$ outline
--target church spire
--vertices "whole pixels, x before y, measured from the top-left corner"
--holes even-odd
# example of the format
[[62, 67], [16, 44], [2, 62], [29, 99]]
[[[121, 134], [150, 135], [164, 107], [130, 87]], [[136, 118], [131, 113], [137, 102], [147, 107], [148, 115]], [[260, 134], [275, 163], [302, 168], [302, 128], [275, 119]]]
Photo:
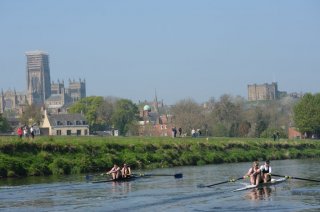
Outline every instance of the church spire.
[[159, 112], [158, 104], [157, 93], [155, 88], [155, 96], [154, 101], [153, 105], [154, 103], [154, 108], [155, 112], [159, 113], [157, 112]]

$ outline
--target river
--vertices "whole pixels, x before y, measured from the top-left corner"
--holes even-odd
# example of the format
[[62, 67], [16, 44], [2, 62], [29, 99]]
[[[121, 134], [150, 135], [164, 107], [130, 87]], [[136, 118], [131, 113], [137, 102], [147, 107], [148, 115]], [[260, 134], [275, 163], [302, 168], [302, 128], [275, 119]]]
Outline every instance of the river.
[[[288, 211], [320, 211], [320, 183], [303, 180], [290, 179], [285, 182], [273, 186], [236, 192], [232, 190], [243, 187], [248, 180], [240, 180], [210, 187], [202, 188], [198, 185], [207, 185], [228, 180], [232, 178], [237, 178], [243, 175], [252, 163], [232, 163], [215, 165], [183, 167], [179, 167], [164, 169], [149, 170], [141, 173], [168, 174], [183, 173], [183, 178], [177, 179], [173, 176], [157, 176], [141, 178], [128, 182], [88, 183], [83, 175], [78, 175], [54, 177], [30, 177], [22, 179], [0, 179], [0, 211], [128, 211], [203, 211]], [[320, 159], [310, 160], [287, 160], [271, 161], [273, 173], [281, 175], [320, 180]], [[101, 176], [94, 176], [93, 180], [101, 179]]]

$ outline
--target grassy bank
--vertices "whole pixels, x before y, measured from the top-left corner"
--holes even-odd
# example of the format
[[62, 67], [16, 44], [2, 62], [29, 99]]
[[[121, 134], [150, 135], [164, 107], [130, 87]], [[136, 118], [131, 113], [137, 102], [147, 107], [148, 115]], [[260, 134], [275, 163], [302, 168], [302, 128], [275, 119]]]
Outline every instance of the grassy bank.
[[100, 172], [112, 167], [113, 163], [121, 164], [125, 162], [131, 165], [132, 169], [139, 169], [156, 168], [189, 165], [198, 165], [249, 161], [271, 159], [269, 160], [308, 158], [320, 158], [320, 142], [313, 140], [296, 140], [298, 141], [286, 140], [275, 141], [268, 139], [213, 138], [175, 138], [125, 137], [38, 137], [34, 140], [22, 139], [15, 137], [0, 137], [0, 177], [16, 177], [38, 175], [57, 175], [96, 172]]

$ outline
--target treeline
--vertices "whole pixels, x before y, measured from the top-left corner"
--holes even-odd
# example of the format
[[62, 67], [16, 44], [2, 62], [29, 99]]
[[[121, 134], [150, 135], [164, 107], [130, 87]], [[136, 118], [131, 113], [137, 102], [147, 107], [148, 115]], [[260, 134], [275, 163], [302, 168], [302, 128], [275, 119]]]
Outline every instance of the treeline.
[[280, 100], [266, 101], [249, 102], [240, 97], [234, 97], [227, 95], [222, 95], [219, 100], [212, 99], [201, 106], [191, 99], [183, 100], [172, 106], [171, 111], [175, 118], [175, 124], [182, 127], [183, 129], [190, 130], [193, 128], [200, 129], [203, 135], [219, 137], [232, 137], [271, 138], [274, 132], [278, 132], [282, 138], [286, 138], [288, 126], [292, 119], [292, 112], [297, 100], [290, 98], [284, 98]]
[[[287, 137], [288, 127], [295, 126], [301, 132], [309, 138], [313, 137], [320, 138], [320, 94], [305, 94], [301, 99], [286, 97], [276, 100], [249, 102], [241, 97], [235, 97], [228, 95], [223, 95], [217, 101], [213, 98], [204, 103], [200, 104], [191, 99], [184, 99], [171, 106], [163, 106], [156, 108], [159, 115], [164, 115], [171, 117], [170, 122], [166, 124], [170, 127], [182, 128], [184, 134], [190, 135], [192, 129], [199, 129], [204, 136], [227, 137], [270, 138], [276, 131], [282, 139]], [[91, 96], [82, 99], [75, 103], [69, 108], [69, 112], [74, 113], [83, 113], [88, 121], [91, 131], [103, 131], [107, 129], [115, 128], [119, 130], [120, 135], [138, 135], [139, 129], [138, 121], [141, 120], [140, 113], [146, 103], [135, 104], [131, 100], [107, 97], [95, 96]], [[32, 105], [25, 108], [20, 121], [23, 124], [29, 125], [28, 121], [30, 121], [41, 124], [41, 114], [40, 109]], [[8, 127], [8, 123], [3, 116], [0, 116], [0, 131], [4, 132]], [[156, 112], [153, 107], [151, 112]]]
[[37, 176], [75, 174], [97, 172], [103, 172], [112, 167], [114, 163], [121, 164], [125, 163], [129, 164], [136, 173], [143, 169], [160, 168], [176, 166], [197, 165], [213, 164], [237, 162], [244, 162], [269, 159], [270, 160], [288, 159], [309, 158], [320, 158], [320, 143], [310, 140], [289, 141], [287, 140], [274, 141], [270, 139], [212, 138], [180, 138], [174, 139], [166, 137], [157, 138], [147, 137], [69, 137], [38, 137], [34, 140], [20, 139], [16, 137], [0, 137], [0, 177], [4, 178], [9, 177]]

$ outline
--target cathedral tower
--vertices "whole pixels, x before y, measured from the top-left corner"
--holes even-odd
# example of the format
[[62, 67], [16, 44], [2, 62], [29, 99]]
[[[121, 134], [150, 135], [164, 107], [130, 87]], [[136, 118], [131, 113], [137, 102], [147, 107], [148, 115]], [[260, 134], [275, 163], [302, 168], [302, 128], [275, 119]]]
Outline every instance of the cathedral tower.
[[36, 51], [25, 52], [27, 59], [27, 93], [28, 103], [31, 104], [43, 105], [45, 101], [51, 94], [50, 72], [49, 63], [49, 58], [47, 53], [38, 50]]

